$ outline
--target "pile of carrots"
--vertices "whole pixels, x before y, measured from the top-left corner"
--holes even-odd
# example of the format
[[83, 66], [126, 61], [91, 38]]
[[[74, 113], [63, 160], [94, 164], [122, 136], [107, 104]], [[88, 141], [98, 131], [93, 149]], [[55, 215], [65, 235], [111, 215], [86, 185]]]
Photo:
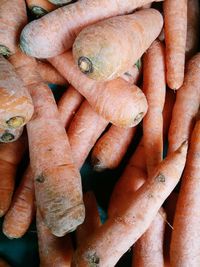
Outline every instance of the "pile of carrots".
[[[198, 0], [166, 0], [162, 1], [140, 0], [81, 0], [77, 1], [63, 0], [0, 0], [0, 177], [0, 215], [3, 219], [3, 233], [10, 239], [22, 237], [28, 230], [31, 223], [36, 216], [38, 243], [41, 267], [113, 267], [132, 246], [132, 267], [195, 267], [200, 266], [200, 241], [198, 237], [200, 226], [200, 68], [199, 37], [200, 9]], [[90, 191], [83, 193], [80, 170], [89, 155], [94, 171], [114, 170], [119, 167], [130, 146], [134, 141], [136, 148], [115, 186], [111, 195], [108, 209], [108, 217], [105, 223], [101, 222], [94, 193]], [[16, 189], [15, 183], [18, 166], [29, 152], [29, 163]], [[48, 83], [65, 86], [66, 90], [57, 103]], [[0, 266], [9, 266], [1, 259]], [[167, 157], [164, 150], [167, 143]], [[73, 243], [71, 232], [75, 233]], [[139, 139], [134, 137], [140, 133]]]

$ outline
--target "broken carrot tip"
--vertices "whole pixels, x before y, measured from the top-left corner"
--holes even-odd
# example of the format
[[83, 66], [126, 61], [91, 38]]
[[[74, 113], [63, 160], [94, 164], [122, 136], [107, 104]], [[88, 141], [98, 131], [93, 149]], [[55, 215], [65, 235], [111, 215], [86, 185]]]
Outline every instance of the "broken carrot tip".
[[82, 72], [85, 74], [89, 74], [93, 72], [93, 65], [91, 61], [87, 57], [83, 57], [83, 56], [78, 59], [78, 64], [79, 68], [81, 71]]
[[10, 118], [7, 122], [6, 120], [6, 124], [11, 128], [15, 128], [14, 129], [21, 127], [24, 123], [24, 118], [20, 116], [18, 116]]
[[0, 141], [6, 143], [11, 141], [14, 140], [15, 136], [12, 134], [8, 132], [6, 132], [1, 136], [0, 140], [2, 140]]
[[6, 57], [9, 57], [11, 54], [10, 50], [6, 47], [4, 45], [0, 45], [0, 54]]
[[47, 14], [48, 12], [44, 9], [41, 7], [37, 6], [33, 6], [31, 9], [31, 13], [34, 15], [35, 15], [36, 18], [39, 18]]

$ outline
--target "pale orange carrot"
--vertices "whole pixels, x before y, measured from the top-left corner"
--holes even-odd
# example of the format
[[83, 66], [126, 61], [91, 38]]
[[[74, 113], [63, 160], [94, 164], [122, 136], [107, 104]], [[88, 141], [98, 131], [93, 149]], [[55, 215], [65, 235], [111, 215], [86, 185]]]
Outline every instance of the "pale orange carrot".
[[184, 78], [185, 56], [186, 41], [187, 29], [187, 0], [165, 0], [163, 5], [165, 26], [164, 27], [165, 33], [166, 53], [167, 83], [170, 88], [176, 90], [182, 86]]
[[83, 74], [74, 63], [72, 55], [70, 51], [64, 54], [48, 60], [69, 82], [71, 84], [86, 98], [93, 109], [100, 115], [107, 120], [120, 127], [132, 127], [136, 125], [141, 121], [145, 114], [147, 110], [147, 104], [146, 99], [144, 95], [140, 89], [136, 85], [131, 85], [127, 82], [120, 78], [108, 82], [100, 83], [90, 79]]
[[39, 18], [56, 9], [57, 7], [57, 6], [51, 3], [47, 0], [26, 0], [27, 5], [33, 15], [37, 18]]

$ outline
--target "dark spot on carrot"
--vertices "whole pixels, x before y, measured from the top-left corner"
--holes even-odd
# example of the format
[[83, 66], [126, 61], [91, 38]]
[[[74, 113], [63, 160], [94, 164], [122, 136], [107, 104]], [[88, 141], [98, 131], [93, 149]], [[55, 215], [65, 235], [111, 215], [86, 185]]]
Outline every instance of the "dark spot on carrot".
[[24, 123], [24, 118], [19, 116], [15, 116], [17, 117], [10, 118], [7, 122], [6, 120], [6, 124], [10, 127], [15, 129], [21, 127]]
[[135, 124], [136, 123], [140, 121], [144, 114], [144, 112], [140, 112], [134, 119]]
[[6, 143], [7, 142], [13, 141], [12, 140], [16, 137], [14, 135], [8, 132], [5, 132], [1, 137], [1, 141]]
[[166, 179], [164, 175], [161, 173], [159, 173], [157, 177], [156, 175], [156, 179], [159, 181], [157, 182], [161, 182], [164, 183]]
[[41, 174], [37, 176], [35, 180], [35, 181], [40, 183], [44, 183], [45, 179], [45, 176], [42, 174]]
[[89, 254], [87, 257], [89, 265], [89, 267], [98, 267], [99, 266], [100, 260], [95, 251], [93, 254]]
[[47, 14], [48, 13], [45, 9], [41, 8], [43, 7], [33, 6], [31, 10], [31, 13], [37, 18], [39, 18]]
[[6, 57], [9, 57], [11, 54], [10, 50], [6, 47], [2, 45], [0, 45], [0, 54]]
[[85, 74], [89, 74], [93, 72], [93, 65], [91, 61], [86, 57], [80, 57], [78, 60], [78, 64], [79, 68], [81, 71], [82, 72]]

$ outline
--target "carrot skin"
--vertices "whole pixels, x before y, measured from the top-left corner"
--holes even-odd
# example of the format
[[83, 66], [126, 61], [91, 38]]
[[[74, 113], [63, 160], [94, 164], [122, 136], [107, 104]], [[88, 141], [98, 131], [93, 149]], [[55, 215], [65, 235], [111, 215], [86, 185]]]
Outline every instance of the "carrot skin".
[[131, 84], [137, 84], [138, 81], [141, 75], [141, 66], [139, 69], [138, 66], [137, 67], [135, 63], [130, 69], [123, 74], [121, 75], [121, 79], [122, 78]]

